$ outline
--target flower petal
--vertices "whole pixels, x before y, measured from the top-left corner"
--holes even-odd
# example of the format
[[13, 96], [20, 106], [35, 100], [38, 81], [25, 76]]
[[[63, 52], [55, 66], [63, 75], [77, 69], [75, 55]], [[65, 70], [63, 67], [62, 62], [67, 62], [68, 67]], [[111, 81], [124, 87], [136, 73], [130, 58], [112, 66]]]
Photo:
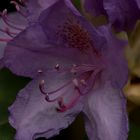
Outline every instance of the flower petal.
[[104, 8], [106, 11], [109, 17], [110, 22], [117, 28], [115, 29], [121, 30], [125, 30], [132, 29], [134, 26], [136, 22], [140, 17], [140, 11], [137, 4], [135, 0], [104, 0]]
[[84, 6], [85, 10], [94, 16], [98, 16], [102, 15], [107, 16], [109, 20], [109, 24], [113, 25], [118, 31], [126, 30], [127, 31], [133, 29], [133, 28], [135, 25], [137, 20], [140, 19], [140, 8], [139, 10], [140, 5], [138, 0], [97, 0], [84, 0]]
[[125, 47], [127, 44], [128, 43], [127, 40], [121, 40], [117, 38], [116, 37], [111, 31], [111, 27], [109, 26], [103, 26], [99, 28], [100, 32], [103, 34], [106, 39], [106, 44], [104, 44], [104, 48], [102, 52], [105, 65], [106, 65], [106, 67], [103, 73], [102, 78], [104, 77], [105, 80], [108, 80], [112, 82], [112, 84], [118, 88], [124, 88], [122, 87], [126, 84], [128, 77], [128, 69], [127, 62], [124, 56], [124, 51]]
[[[59, 131], [67, 127], [75, 118], [81, 110], [82, 109], [82, 105], [80, 102], [75, 106], [67, 111], [63, 112], [60, 112], [56, 111], [56, 107], [58, 107], [58, 105], [56, 101], [52, 102], [49, 102], [45, 101], [45, 97], [44, 96], [40, 91], [38, 85], [40, 81], [42, 78], [31, 81], [23, 90], [21, 90], [17, 97], [16, 101], [13, 104], [9, 109], [10, 113], [10, 123], [17, 131], [15, 140], [32, 140], [39, 137], [44, 137], [48, 138], [53, 136], [60, 133], [59, 132]], [[61, 79], [56, 78], [55, 78], [55, 74], [53, 77], [53, 74], [48, 74], [46, 78], [47, 83], [47, 87], [51, 90], [51, 88], [57, 88], [58, 84], [62, 83], [66, 82], [68, 80], [62, 75], [64, 74], [60, 75]], [[63, 89], [62, 92], [67, 92], [70, 94], [74, 93], [73, 92], [72, 88], [68, 87]], [[55, 98], [56, 95], [51, 95]], [[67, 101], [70, 98], [66, 98]], [[61, 82], [59, 83], [58, 80]], [[44, 76], [43, 79], [45, 78]]]
[[85, 125], [88, 136], [90, 140], [94, 140], [92, 139], [99, 140], [125, 140], [127, 139], [128, 127], [127, 116], [126, 111], [125, 98], [124, 98], [122, 93], [121, 90], [117, 89], [116, 89], [112, 86], [111, 85], [109, 81], [107, 81], [105, 85], [103, 85], [100, 89], [94, 90], [92, 94], [90, 94], [86, 103], [84, 111], [85, 115], [86, 115], [85, 120]]
[[[20, 27], [25, 28], [27, 26], [27, 22], [24, 18], [19, 15], [19, 13], [11, 13], [13, 14], [8, 14], [7, 16], [9, 20], [10, 18], [10, 22], [11, 20], [14, 24], [15, 25], [19, 26], [20, 24]], [[13, 32], [18, 34], [20, 32], [10, 27], [6, 27], [6, 25], [4, 21], [3, 22], [2, 18], [0, 18], [0, 29], [2, 30], [6, 30], [4, 29], [8, 28], [10, 32]], [[0, 58], [1, 60], [4, 54], [4, 51], [7, 44], [6, 42], [0, 42]], [[0, 38], [12, 39], [11, 36], [10, 36], [5, 32], [7, 31], [4, 32], [0, 31]]]
[[26, 1], [25, 2], [29, 13], [28, 18], [29, 22], [33, 22], [37, 21], [38, 18], [41, 12], [55, 3], [57, 0], [28, 0]]
[[83, 0], [83, 4], [86, 11], [87, 12], [95, 16], [106, 15], [106, 12], [103, 6], [103, 0]]

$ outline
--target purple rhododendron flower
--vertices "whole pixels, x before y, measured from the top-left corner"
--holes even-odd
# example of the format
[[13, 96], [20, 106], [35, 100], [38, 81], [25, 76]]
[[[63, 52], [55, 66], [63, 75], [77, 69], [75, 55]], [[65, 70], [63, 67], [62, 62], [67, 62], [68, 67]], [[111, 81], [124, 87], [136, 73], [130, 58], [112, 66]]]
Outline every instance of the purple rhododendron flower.
[[4, 65], [16, 74], [32, 78], [33, 80], [23, 89], [19, 93], [13, 105], [9, 108], [10, 114], [9, 122], [16, 130], [15, 140], [32, 140], [41, 137], [49, 138], [55, 135], [59, 134], [60, 130], [65, 128], [72, 123], [77, 115], [82, 111], [85, 121], [85, 126], [87, 134], [90, 140], [126, 140], [127, 138], [128, 126], [125, 100], [122, 89], [127, 79], [127, 66], [123, 56], [123, 53], [125, 42], [118, 39], [111, 33], [110, 26], [103, 26], [96, 30], [75, 8], [69, 0], [59, 0], [54, 3], [45, 9], [43, 8], [38, 16], [35, 18], [30, 18], [31, 24], [24, 30], [10, 41], [6, 47], [3, 59]]
[[24, 0], [24, 2], [27, 8], [28, 14], [28, 18], [29, 22], [35, 22], [38, 18], [41, 12], [52, 5], [57, 1], [59, 0]]
[[109, 24], [112, 24], [116, 29], [120, 31], [122, 30], [126, 30], [126, 31], [133, 28], [136, 23], [137, 20], [140, 19], [140, 1], [138, 0], [84, 0], [84, 6], [86, 10], [86, 11], [95, 16], [103, 15], [108, 16], [109, 22]]

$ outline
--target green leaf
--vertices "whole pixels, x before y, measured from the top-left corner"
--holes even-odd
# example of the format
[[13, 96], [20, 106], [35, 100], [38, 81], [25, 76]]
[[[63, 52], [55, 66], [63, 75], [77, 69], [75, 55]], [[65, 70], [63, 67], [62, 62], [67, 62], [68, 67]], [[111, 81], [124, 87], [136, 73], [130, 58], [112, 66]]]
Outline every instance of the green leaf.
[[3, 140], [13, 140], [13, 139], [15, 133], [14, 129], [11, 127], [10, 126], [8, 123], [4, 123], [6, 124], [0, 125], [0, 139]]
[[132, 122], [130, 122], [130, 129], [129, 136], [128, 140], [140, 140], [140, 126]]

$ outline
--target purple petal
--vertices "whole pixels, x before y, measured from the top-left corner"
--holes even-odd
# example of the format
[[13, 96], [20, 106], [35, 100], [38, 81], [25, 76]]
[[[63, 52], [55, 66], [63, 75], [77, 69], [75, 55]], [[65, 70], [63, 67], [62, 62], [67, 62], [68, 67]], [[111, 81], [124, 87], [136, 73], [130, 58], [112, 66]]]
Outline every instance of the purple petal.
[[94, 140], [125, 140], [127, 139], [128, 131], [127, 112], [126, 114], [125, 102], [126, 102], [121, 91], [122, 90], [116, 89], [114, 88], [109, 81], [106, 81], [106, 84], [102, 85], [103, 86], [98, 89], [94, 90], [89, 96], [84, 110], [85, 115], [85, 125], [88, 137], [89, 137], [90, 140], [96, 139]]
[[124, 52], [125, 46], [126, 46], [128, 42], [123, 40], [118, 39], [115, 35], [112, 34], [110, 26], [103, 26], [99, 28], [99, 29], [106, 39], [106, 43], [102, 52], [104, 61], [105, 61], [106, 67], [102, 76], [103, 79], [104, 77], [104, 80], [110, 80], [114, 86], [115, 86], [119, 88], [124, 88], [122, 87], [126, 84], [128, 77], [128, 69], [127, 62], [124, 56]]
[[136, 0], [115, 0], [117, 1], [113, 0], [104, 0], [104, 8], [106, 11], [109, 17], [110, 22], [114, 25], [116, 29], [121, 30], [125, 30], [132, 29], [134, 26], [136, 22], [140, 17], [140, 11], [136, 2], [134, 1]]
[[28, 17], [29, 22], [33, 22], [37, 21], [38, 18], [41, 12], [55, 3], [57, 0], [27, 0], [27, 3], [25, 0], [29, 14]]
[[[12, 13], [14, 14], [9, 14], [7, 15], [9, 20], [13, 21], [14, 24], [18, 26], [20, 25], [20, 27], [25, 28], [27, 25], [27, 21], [17, 13]], [[4, 55], [4, 51], [7, 44], [6, 42], [0, 42], [0, 59], [2, 59], [3, 55]], [[11, 36], [10, 36], [7, 34], [1, 31], [0, 32], [0, 38], [12, 39]], [[0, 19], [0, 28], [1, 30], [5, 30], [6, 26], [6, 25], [2, 19], [1, 17]], [[9, 31], [12, 32], [19, 34], [18, 33], [20, 32], [10, 27], [8, 27]], [[0, 63], [1, 63], [0, 66], [0, 68], [2, 64], [3, 66], [2, 62], [2, 60]]]
[[[32, 67], [32, 63], [36, 64], [38, 63], [34, 63], [37, 58], [35, 60], [34, 58], [36, 57], [32, 56], [32, 52], [29, 54], [30, 51], [26, 50], [29, 48], [34, 49], [35, 51], [36, 47], [42, 46], [40, 44], [41, 41], [43, 45], [45, 41], [43, 34], [44, 35], [40, 30], [42, 29], [38, 28], [35, 28], [34, 30], [31, 28], [28, 29], [24, 31], [19, 34], [10, 42], [8, 44], [5, 50], [4, 59], [5, 66], [6, 66], [13, 70], [14, 73], [20, 74], [21, 69], [22, 71], [21, 75], [26, 76], [26, 73], [25, 68], [28, 72], [28, 69], [30, 74], [30, 70], [32, 73], [34, 69], [34, 67]], [[27, 62], [31, 59], [31, 62], [29, 65]], [[38, 57], [39, 59], [40, 58], [39, 55], [37, 55]], [[29, 30], [33, 30], [32, 32]], [[19, 46], [19, 48], [17, 47], [15, 46]], [[29, 58], [31, 58], [30, 59], [26, 59]], [[17, 68], [18, 66], [18, 70]]]
[[95, 16], [103, 15], [108, 16], [109, 22], [109, 24], [113, 25], [118, 31], [127, 30], [125, 31], [129, 30], [133, 29], [133, 28], [135, 25], [137, 20], [140, 19], [140, 8], [139, 10], [140, 5], [138, 0], [99, 0], [85, 0], [84, 3], [85, 10], [91, 14]]
[[106, 15], [106, 12], [103, 5], [103, 0], [83, 0], [83, 4], [86, 11], [87, 12], [95, 16]]
[[[32, 140], [39, 137], [44, 137], [48, 138], [53, 136], [59, 134], [59, 131], [67, 127], [75, 119], [76, 115], [80, 112], [82, 108], [82, 104], [80, 102], [70, 110], [64, 112], [60, 112], [56, 111], [56, 107], [58, 107], [58, 105], [56, 101], [52, 102], [49, 102], [45, 101], [45, 95], [42, 94], [39, 89], [39, 83], [42, 78], [38, 79], [30, 82], [24, 89], [20, 91], [15, 102], [13, 104], [9, 109], [10, 113], [10, 123], [17, 131], [15, 140]], [[46, 82], [47, 90], [51, 90], [57, 88], [63, 83], [67, 82], [68, 78], [66, 78], [64, 74], [56, 75], [49, 73], [48, 74], [45, 78]], [[72, 90], [71, 85], [62, 90], [61, 92], [71, 95], [72, 94], [74, 90]], [[52, 98], [56, 98], [56, 94], [52, 95]], [[66, 101], [69, 101], [69, 98], [66, 98]], [[57, 96], [61, 93], [56, 93], [58, 94]], [[58, 79], [59, 77], [59, 81], [58, 83]]]
[[140, 0], [136, 0], [137, 3], [140, 10]]

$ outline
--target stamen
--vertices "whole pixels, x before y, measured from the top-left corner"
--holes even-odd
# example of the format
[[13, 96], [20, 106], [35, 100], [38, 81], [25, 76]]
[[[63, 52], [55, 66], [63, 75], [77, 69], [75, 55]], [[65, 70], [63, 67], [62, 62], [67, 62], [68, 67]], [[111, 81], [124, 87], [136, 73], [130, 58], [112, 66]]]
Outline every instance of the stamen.
[[78, 87], [79, 85], [78, 81], [75, 77], [75, 79], [73, 79], [73, 83], [75, 87]]
[[10, 27], [17, 30], [21, 31], [25, 29], [15, 26], [12, 24], [11, 23], [7, 16], [7, 9], [6, 9], [4, 10], [3, 10], [2, 14], [0, 11], [0, 15], [1, 15], [3, 20], [5, 23], [6, 24]]
[[25, 4], [25, 2], [28, 0], [19, 0], [20, 3]]
[[6, 42], [6, 43], [10, 41], [11, 41], [11, 39], [5, 38], [0, 38], [1, 43], [2, 42]]
[[69, 109], [73, 107], [77, 102], [80, 97], [80, 95], [77, 91], [76, 94], [74, 98], [73, 98], [71, 102], [65, 105], [62, 97], [61, 100], [57, 103], [59, 104], [59, 108], [57, 108], [55, 109], [59, 112], [64, 112]]
[[49, 94], [53, 94], [59, 91], [68, 86], [71, 82], [72, 81], [69, 81], [62, 86], [55, 90], [50, 92], [46, 92], [44, 88], [45, 82], [44, 80], [41, 80], [39, 84], [39, 88], [41, 92], [42, 93], [46, 95], [46, 94], [51, 95]]
[[85, 80], [83, 79], [81, 79], [80, 82], [82, 85], [87, 86], [87, 84]]
[[12, 1], [14, 0], [10, 1], [11, 4], [15, 4], [14, 5], [17, 11], [21, 11], [20, 10], [19, 4], [15, 1]]
[[14, 5], [16, 9], [19, 13], [20, 14], [24, 17], [26, 18], [28, 16], [26, 14], [22, 12], [20, 6], [17, 2], [12, 0], [10, 3], [13, 4], [14, 4]]
[[[75, 105], [77, 101], [80, 97], [81, 96], [88, 94], [92, 89], [95, 83], [96, 77], [97, 79], [97, 75], [103, 68], [103, 67], [101, 68], [100, 66], [100, 68], [96, 66], [96, 67], [93, 65], [89, 65], [84, 64], [77, 66], [76, 64], [75, 69], [76, 69], [78, 74], [76, 75], [74, 79], [70, 80], [66, 83], [55, 90], [50, 92], [46, 92], [44, 87], [45, 83], [45, 81], [43, 80], [40, 81], [39, 86], [41, 93], [43, 93], [47, 102], [53, 102], [57, 101], [59, 106], [59, 107], [55, 109], [60, 112], [63, 112], [71, 108]], [[72, 84], [73, 84], [75, 92], [74, 97], [69, 103], [65, 104], [64, 102], [65, 94], [67, 94], [66, 92], [60, 91], [62, 90]], [[49, 97], [53, 94], [57, 94], [52, 99]], [[61, 69], [62, 71], [63, 73], [63, 69]], [[71, 73], [71, 71], [68, 72]], [[57, 67], [59, 66], [58, 64]]]
[[62, 96], [60, 99], [59, 97], [58, 104], [60, 108], [64, 108], [65, 107]]
[[60, 66], [59, 64], [56, 64], [55, 69], [58, 70], [59, 70]]
[[[46, 94], [44, 95], [48, 94], [48, 95], [56, 93], [66, 87], [67, 87], [72, 81], [76, 88], [77, 87], [78, 87], [79, 84], [77, 79], [75, 77], [74, 79], [69, 81], [57, 89], [53, 91], [49, 92], [46, 92], [44, 88], [45, 82], [44, 80], [41, 80], [39, 84], [39, 86], [41, 93]], [[42, 72], [41, 70], [40, 72]], [[79, 69], [80, 69], [80, 68], [79, 67]], [[93, 68], [92, 67], [92, 69], [93, 69]], [[85, 70], [85, 72], [86, 72], [86, 71]], [[78, 75], [77, 74], [77, 76], [78, 76]], [[83, 80], [83, 82], [84, 82], [84, 81]]]
[[41, 80], [39, 84], [39, 88], [42, 94], [43, 93], [45, 96], [45, 100], [48, 102], [53, 102], [57, 100], [58, 100], [58, 98], [51, 100], [49, 98], [49, 93], [48, 93], [44, 91], [44, 87], [45, 81], [43, 80]]
[[43, 74], [43, 72], [40, 68], [37, 72], [41, 74], [42, 72]]
[[73, 66], [70, 72], [75, 75], [78, 73], [82, 74], [82, 73], [90, 71], [93, 71], [93, 69], [96, 69], [96, 66], [92, 65], [89, 65], [83, 64], [79, 66], [77, 64], [74, 68]]
[[[85, 87], [86, 86], [82, 91], [81, 90], [78, 86], [77, 89], [80, 95], [83, 95], [81, 96], [88, 94], [92, 89], [95, 83], [96, 78], [98, 74], [98, 73], [102, 71], [102, 69], [97, 69], [99, 70], [95, 70], [91, 75], [89, 78], [90, 78], [89, 81], [90, 79], [88, 87], [87, 85], [86, 87], [87, 83], [85, 80], [84, 80], [86, 83]], [[83, 90], [84, 92], [82, 92]], [[84, 90], [85, 90], [86, 91], [84, 91]]]
[[42, 94], [43, 93], [45, 95], [49, 94], [46, 92], [45, 93], [44, 87], [45, 81], [43, 80], [41, 80], [39, 84], [39, 88]]
[[1, 12], [3, 13], [0, 13], [1, 16], [7, 16], [7, 9], [5, 9]]
[[48, 94], [47, 96], [46, 94], [45, 99], [47, 102], [53, 102], [58, 101], [59, 97], [54, 99], [50, 99]]
[[14, 32], [11, 32], [9, 28], [1, 29], [0, 27], [0, 31], [8, 35], [13, 38], [15, 34], [16, 35], [18, 34]]
[[41, 80], [39, 84], [39, 86], [41, 93], [43, 93], [45, 95], [45, 99], [47, 102], [51, 102], [58, 101], [58, 102], [60, 109], [57, 109], [62, 112], [72, 107], [76, 102], [79, 97], [76, 96], [74, 100], [69, 104], [65, 106], [63, 103], [63, 101], [62, 98], [63, 100], [62, 95], [65, 93], [63, 93], [57, 97], [53, 99], [50, 99], [49, 96], [51, 94], [53, 94], [61, 90], [65, 87], [69, 85], [71, 83], [69, 82], [67, 83], [61, 87], [56, 90], [52, 92], [46, 92], [44, 91], [44, 87], [45, 81], [43, 80]]

